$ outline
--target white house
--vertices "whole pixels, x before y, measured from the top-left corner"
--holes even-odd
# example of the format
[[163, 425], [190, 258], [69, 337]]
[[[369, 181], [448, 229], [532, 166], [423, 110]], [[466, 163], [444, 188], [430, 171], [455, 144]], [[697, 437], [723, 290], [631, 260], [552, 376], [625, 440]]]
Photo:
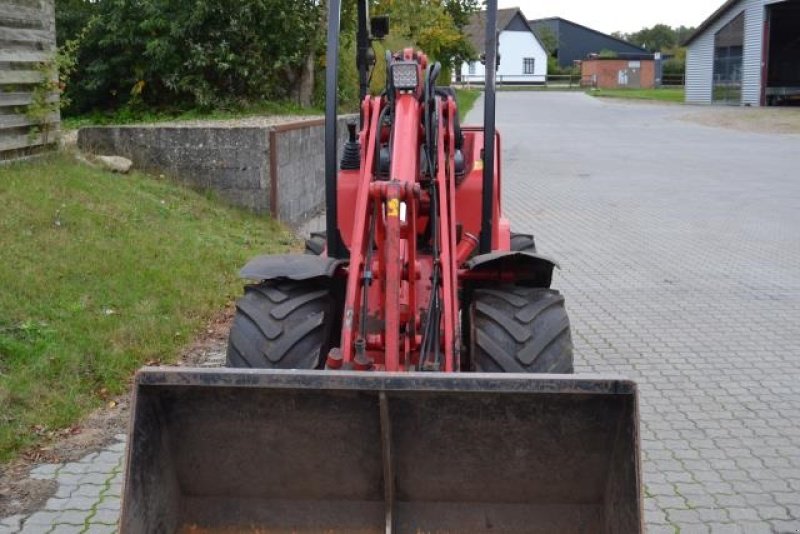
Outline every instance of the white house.
[[[526, 84], [545, 84], [548, 71], [548, 53], [533, 31], [526, 18], [519, 8], [498, 9], [497, 16], [497, 26], [499, 33], [499, 46], [500, 62], [497, 74], [497, 83]], [[473, 14], [469, 25], [465, 28], [465, 32], [478, 54], [484, 53], [486, 30], [486, 11]], [[484, 83], [485, 66], [479, 61], [463, 64], [456, 78], [465, 83]]]

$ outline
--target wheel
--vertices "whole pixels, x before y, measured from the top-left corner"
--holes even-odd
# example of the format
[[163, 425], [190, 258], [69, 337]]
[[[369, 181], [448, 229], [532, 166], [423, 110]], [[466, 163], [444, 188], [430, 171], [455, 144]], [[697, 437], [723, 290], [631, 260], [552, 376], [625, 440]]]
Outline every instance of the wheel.
[[569, 321], [564, 304], [564, 298], [555, 290], [514, 286], [501, 286], [493, 289], [475, 289], [469, 311], [469, 346], [473, 370], [479, 372], [547, 373], [568, 374], [573, 373], [573, 349]]
[[319, 256], [324, 252], [327, 245], [327, 239], [326, 232], [311, 232], [309, 239], [305, 240], [305, 254], [315, 255]]
[[512, 232], [510, 238], [512, 251], [531, 252], [536, 252], [535, 240], [533, 235], [516, 233]]
[[226, 362], [227, 367], [244, 368], [301, 369], [315, 369], [321, 366], [330, 348], [331, 332], [333, 320], [334, 300], [330, 289], [320, 282], [310, 281], [291, 281], [279, 280], [246, 286], [244, 296], [237, 301], [235, 315], [229, 338]]

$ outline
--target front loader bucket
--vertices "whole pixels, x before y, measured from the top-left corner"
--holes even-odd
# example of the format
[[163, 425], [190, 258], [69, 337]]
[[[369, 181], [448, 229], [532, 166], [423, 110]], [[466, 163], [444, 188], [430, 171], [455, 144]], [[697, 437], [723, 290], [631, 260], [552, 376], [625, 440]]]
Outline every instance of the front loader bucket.
[[636, 385], [617, 378], [570, 375], [414, 374], [148, 368], [137, 374], [121, 521], [122, 533], [229, 532], [286, 533], [476, 533], [634, 533], [642, 531]]

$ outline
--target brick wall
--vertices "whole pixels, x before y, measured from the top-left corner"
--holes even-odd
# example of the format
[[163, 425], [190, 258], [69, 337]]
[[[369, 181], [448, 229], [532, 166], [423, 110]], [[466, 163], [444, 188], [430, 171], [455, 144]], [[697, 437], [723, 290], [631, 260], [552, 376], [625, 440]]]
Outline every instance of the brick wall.
[[597, 88], [639, 88], [650, 89], [655, 87], [655, 60], [604, 59], [599, 58], [582, 61], [582, 79], [591, 80]]

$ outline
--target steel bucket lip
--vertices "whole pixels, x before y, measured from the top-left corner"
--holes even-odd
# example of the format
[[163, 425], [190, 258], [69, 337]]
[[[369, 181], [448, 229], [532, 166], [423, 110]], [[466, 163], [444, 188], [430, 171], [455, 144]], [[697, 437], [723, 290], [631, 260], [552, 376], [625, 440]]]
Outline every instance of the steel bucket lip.
[[544, 374], [468, 373], [423, 373], [417, 372], [399, 373], [344, 371], [284, 370], [209, 368], [144, 367], [135, 374], [135, 385], [146, 387], [188, 387], [289, 389], [419, 392], [551, 394], [619, 395], [637, 395], [637, 384], [632, 380], [621, 376], [608, 374], [580, 374], [566, 375]]

